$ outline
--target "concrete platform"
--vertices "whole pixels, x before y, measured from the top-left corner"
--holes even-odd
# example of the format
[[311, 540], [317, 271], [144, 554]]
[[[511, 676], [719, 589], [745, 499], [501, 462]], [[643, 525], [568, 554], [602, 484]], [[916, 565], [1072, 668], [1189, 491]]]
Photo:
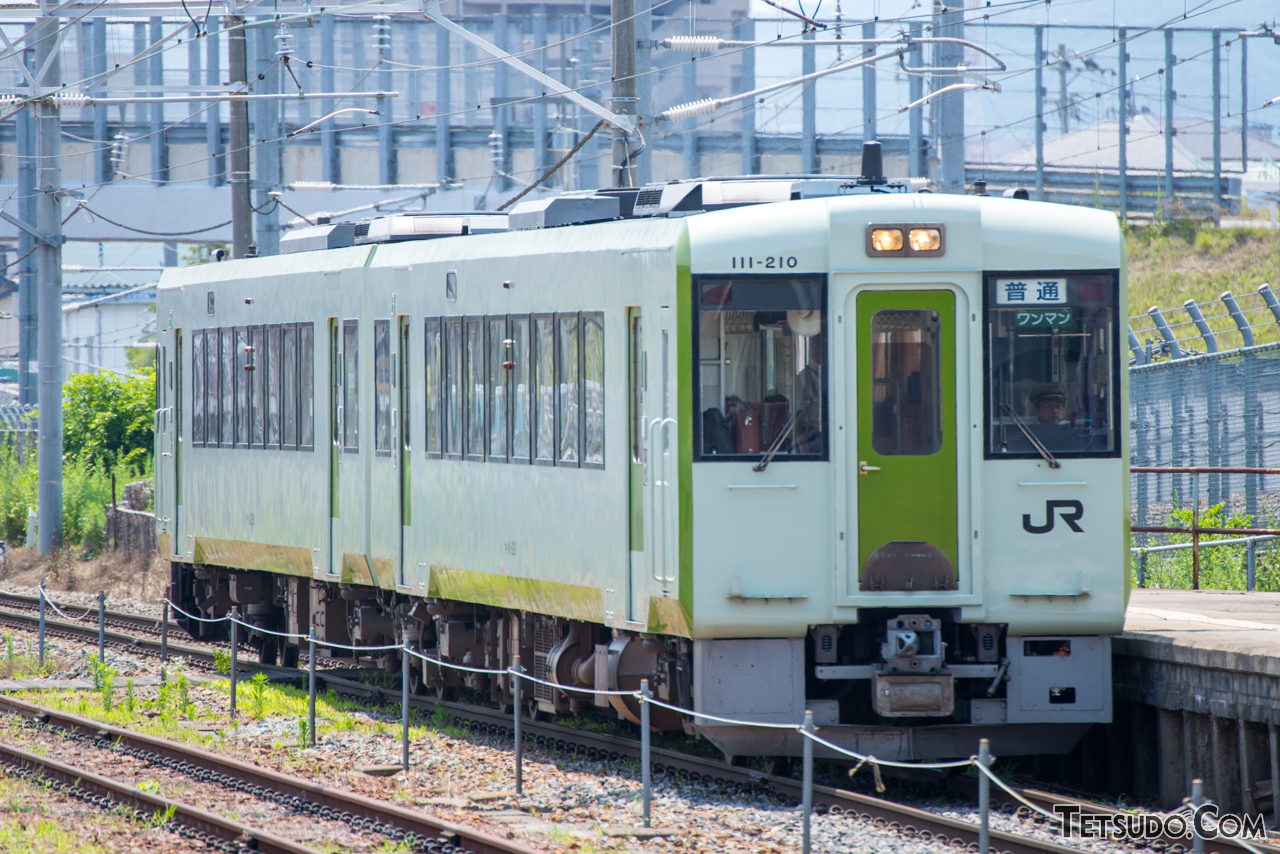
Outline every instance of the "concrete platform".
[[1131, 596], [1123, 635], [1113, 641], [1113, 674], [1116, 715], [1107, 735], [1113, 753], [1127, 754], [1131, 790], [1155, 793], [1166, 807], [1176, 804], [1188, 791], [1192, 777], [1205, 778], [1210, 796], [1227, 807], [1248, 809], [1264, 787], [1268, 790], [1274, 773], [1272, 755], [1276, 724], [1280, 724], [1280, 593], [1134, 589]]

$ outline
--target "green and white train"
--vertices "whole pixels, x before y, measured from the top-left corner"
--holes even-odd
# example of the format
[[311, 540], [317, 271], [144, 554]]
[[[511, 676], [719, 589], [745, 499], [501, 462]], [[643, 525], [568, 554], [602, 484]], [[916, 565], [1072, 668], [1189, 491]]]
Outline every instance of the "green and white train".
[[[874, 174], [858, 179], [720, 179], [565, 196], [520, 205], [509, 214], [406, 215], [300, 230], [287, 254], [167, 270], [158, 290], [157, 528], [162, 552], [171, 559], [173, 601], [211, 618], [234, 608], [255, 627], [304, 634], [315, 624], [322, 644], [407, 642], [443, 662], [505, 669], [517, 654], [533, 674], [572, 689], [634, 689], [646, 678], [661, 700], [707, 716], [795, 724], [811, 709], [826, 740], [886, 759], [969, 756], [982, 736], [1002, 755], [1063, 752], [1111, 712], [1110, 637], [1121, 631], [1127, 595], [1127, 413], [1120, 333], [1125, 296], [1125, 247], [1113, 214], [1017, 199], [912, 192]], [[662, 712], [653, 726], [699, 732], [730, 755], [799, 755], [797, 733]], [[464, 687], [509, 705], [511, 682], [413, 661], [413, 690], [445, 695]], [[521, 702], [561, 713], [591, 708], [637, 720], [637, 707], [616, 697], [526, 684]], [[298, 649], [251, 631], [264, 660], [296, 660]]]

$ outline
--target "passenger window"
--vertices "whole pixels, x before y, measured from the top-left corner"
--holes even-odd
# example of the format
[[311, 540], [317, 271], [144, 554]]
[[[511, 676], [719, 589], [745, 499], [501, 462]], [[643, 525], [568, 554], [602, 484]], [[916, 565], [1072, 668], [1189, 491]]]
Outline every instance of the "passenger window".
[[489, 453], [490, 461], [507, 462], [507, 431], [509, 372], [504, 365], [509, 361], [505, 319], [492, 319], [488, 320], [488, 327]]
[[375, 452], [381, 455], [391, 454], [391, 381], [390, 324], [385, 320], [379, 320], [374, 322], [374, 333], [375, 431]]
[[297, 382], [298, 367], [297, 362], [297, 328], [291, 324], [282, 329], [283, 348], [282, 393], [282, 444], [285, 449], [296, 450], [297, 444], [297, 423], [298, 405]]
[[445, 389], [445, 429], [444, 433], [446, 453], [452, 458], [461, 458], [463, 449], [462, 423], [463, 419], [462, 402], [463, 393], [462, 356], [462, 319], [452, 319], [445, 322]]
[[341, 344], [338, 322], [336, 318], [329, 318], [330, 353], [329, 351], [330, 365], [329, 387], [330, 393], [331, 444], [335, 448], [340, 447], [342, 439], [339, 413], [343, 394]]
[[204, 386], [205, 370], [204, 351], [205, 335], [203, 331], [197, 330], [191, 335], [191, 347], [192, 369], [190, 373], [192, 390], [192, 410], [191, 425], [193, 446], [203, 446], [205, 442], [205, 393]]
[[553, 315], [535, 317], [535, 385], [536, 391], [535, 412], [535, 444], [536, 460], [548, 464], [553, 464], [556, 456], [555, 447], [555, 407], [556, 391], [554, 367], [555, 320]]
[[216, 446], [220, 444], [220, 407], [219, 388], [220, 364], [219, 349], [220, 335], [218, 329], [210, 329], [205, 332], [206, 344], [206, 381], [205, 385], [206, 411], [206, 446]]
[[515, 364], [510, 373], [509, 388], [513, 397], [512, 416], [512, 440], [511, 459], [517, 462], [529, 462], [531, 457], [531, 375], [529, 321], [528, 317], [513, 317], [510, 324], [512, 346], [508, 352], [508, 357]]
[[1003, 274], [988, 277], [986, 307], [988, 331], [987, 352], [990, 375], [988, 430], [990, 456], [1038, 456], [1040, 447], [1055, 455], [1115, 456], [1121, 453], [1117, 439], [1120, 323], [1117, 317], [1118, 285], [1115, 274], [1057, 275], [1042, 273], [1020, 277]]
[[313, 326], [310, 322], [298, 326], [300, 424], [299, 425], [299, 445], [301, 450], [312, 450], [314, 446], [314, 349]]
[[781, 459], [800, 457], [821, 459], [825, 453], [825, 280], [821, 277], [754, 276], [734, 278], [699, 277], [694, 289], [697, 302], [697, 416], [694, 426], [699, 460], [749, 457], [758, 459], [771, 452]]
[[439, 319], [429, 319], [424, 322], [425, 356], [424, 381], [425, 393], [425, 449], [429, 456], [439, 457], [443, 452], [441, 409], [441, 324]]
[[236, 412], [235, 425], [236, 436], [235, 441], [237, 447], [248, 447], [250, 415], [249, 404], [250, 373], [246, 368], [250, 363], [250, 355], [248, 351], [248, 330], [242, 328], [235, 331], [235, 362], [234, 374], [236, 378], [235, 399], [235, 408]]
[[880, 455], [931, 455], [941, 450], [943, 437], [941, 389], [940, 340], [941, 325], [939, 315], [931, 309], [895, 309], [876, 311], [871, 320], [871, 365], [872, 449]]
[[252, 447], [262, 449], [265, 445], [265, 413], [264, 386], [267, 378], [266, 365], [265, 333], [263, 327], [256, 327], [251, 330], [250, 338], [252, 342], [254, 370], [250, 372], [251, 397], [250, 404], [251, 431], [250, 440]]
[[591, 312], [582, 314], [584, 447], [583, 452], [583, 465], [604, 466], [604, 360], [605, 359], [603, 313]]
[[344, 321], [343, 336], [344, 361], [343, 366], [343, 443], [344, 451], [357, 452], [359, 448], [358, 435], [359, 415], [358, 322], [353, 320]]
[[577, 465], [580, 460], [580, 439], [581, 419], [580, 408], [581, 392], [579, 318], [576, 313], [557, 315], [559, 338], [557, 344], [557, 367], [559, 419], [558, 424], [559, 464]]
[[483, 460], [485, 453], [486, 423], [486, 391], [484, 321], [478, 318], [465, 320], [465, 351], [464, 358], [466, 382], [466, 454], [468, 459]]
[[235, 362], [234, 341], [234, 330], [223, 328], [220, 332], [221, 342], [221, 366], [220, 389], [221, 417], [221, 443], [223, 447], [233, 447], [235, 438], [234, 415]]
[[272, 326], [267, 329], [268, 348], [267, 357], [267, 385], [266, 389], [267, 403], [267, 432], [266, 443], [268, 448], [279, 449], [281, 439], [280, 400], [282, 356], [281, 337], [281, 330], [279, 326]]

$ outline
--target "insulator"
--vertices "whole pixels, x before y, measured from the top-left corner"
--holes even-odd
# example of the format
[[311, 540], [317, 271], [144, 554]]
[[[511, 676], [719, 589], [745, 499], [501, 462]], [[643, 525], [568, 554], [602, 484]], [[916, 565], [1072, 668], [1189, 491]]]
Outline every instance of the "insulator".
[[61, 92], [53, 94], [52, 98], [54, 105], [60, 109], [68, 109], [85, 107], [91, 105], [93, 101], [92, 97], [82, 92]]
[[691, 53], [710, 53], [722, 49], [724, 40], [713, 36], [675, 36], [663, 40], [661, 43], [664, 48]]
[[293, 37], [288, 31], [287, 27], [281, 23], [278, 34], [274, 37], [278, 45], [276, 56], [282, 59], [286, 59], [292, 56], [294, 52], [291, 44]]
[[719, 107], [719, 99], [707, 98], [670, 108], [659, 115], [659, 120], [675, 122], [710, 113]]

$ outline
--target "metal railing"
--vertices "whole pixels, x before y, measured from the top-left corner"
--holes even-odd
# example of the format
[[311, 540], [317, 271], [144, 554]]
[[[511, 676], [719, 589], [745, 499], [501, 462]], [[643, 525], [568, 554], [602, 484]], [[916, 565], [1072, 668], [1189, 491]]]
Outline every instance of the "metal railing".
[[[1190, 549], [1192, 554], [1192, 589], [1200, 590], [1200, 550], [1204, 547], [1245, 543], [1247, 550], [1247, 590], [1253, 590], [1256, 585], [1256, 540], [1280, 538], [1280, 529], [1260, 527], [1217, 527], [1200, 525], [1200, 476], [1207, 474], [1280, 475], [1280, 468], [1220, 466], [1130, 466], [1130, 474], [1146, 474], [1191, 475], [1191, 526], [1170, 526], [1132, 525], [1131, 533], [1181, 534], [1191, 536], [1190, 543], [1132, 547], [1131, 551], [1139, 556], [1138, 586], [1145, 586], [1146, 555], [1155, 552], [1165, 552]], [[1216, 540], [1202, 543], [1200, 539], [1202, 535], [1235, 537], [1228, 540]]]

